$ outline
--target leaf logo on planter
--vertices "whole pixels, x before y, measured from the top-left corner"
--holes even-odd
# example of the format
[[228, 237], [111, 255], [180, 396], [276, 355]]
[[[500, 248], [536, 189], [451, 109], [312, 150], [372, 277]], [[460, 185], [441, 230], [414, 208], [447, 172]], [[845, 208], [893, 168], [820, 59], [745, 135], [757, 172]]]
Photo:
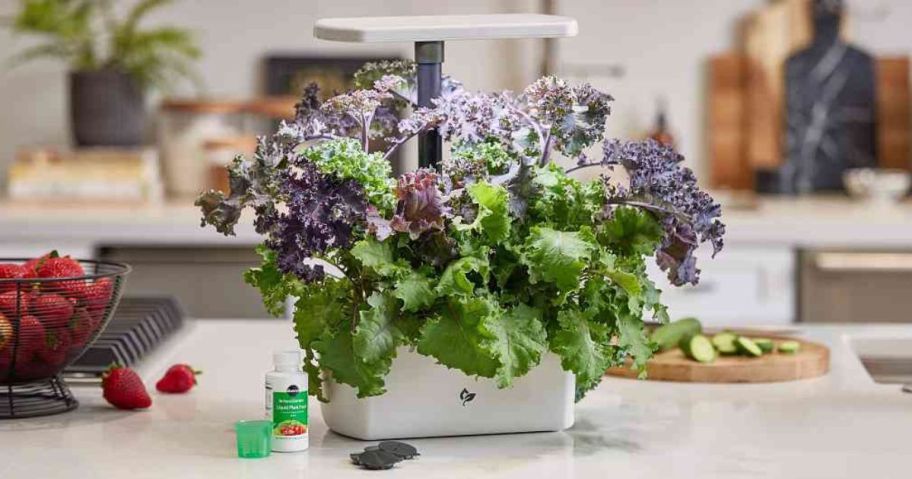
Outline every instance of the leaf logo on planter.
[[465, 387], [460, 393], [459, 398], [462, 402], [462, 406], [465, 407], [467, 403], [473, 401], [476, 395], [477, 394], [469, 392]]

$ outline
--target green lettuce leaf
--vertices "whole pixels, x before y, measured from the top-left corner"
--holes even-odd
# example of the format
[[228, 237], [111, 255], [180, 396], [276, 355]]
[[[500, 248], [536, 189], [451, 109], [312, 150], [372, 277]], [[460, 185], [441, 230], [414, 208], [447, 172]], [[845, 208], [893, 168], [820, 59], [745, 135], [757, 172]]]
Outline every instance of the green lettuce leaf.
[[420, 354], [433, 357], [440, 363], [450, 368], [458, 369], [471, 376], [494, 377], [500, 364], [492, 355], [493, 343], [498, 338], [489, 331], [492, 327], [489, 323], [497, 320], [491, 317], [492, 307], [484, 298], [465, 298], [458, 301], [451, 301], [443, 313], [429, 320], [422, 330], [417, 349]]
[[466, 189], [472, 199], [479, 207], [475, 220], [469, 225], [462, 225], [457, 228], [480, 231], [493, 245], [506, 239], [510, 236], [511, 219], [509, 215], [509, 195], [506, 189], [500, 186], [482, 182], [469, 185]]
[[382, 242], [372, 238], [368, 238], [355, 243], [351, 250], [351, 254], [355, 258], [365, 267], [384, 277], [390, 277], [398, 275], [407, 270], [407, 266], [400, 262], [394, 261], [393, 248], [390, 242], [386, 241]]

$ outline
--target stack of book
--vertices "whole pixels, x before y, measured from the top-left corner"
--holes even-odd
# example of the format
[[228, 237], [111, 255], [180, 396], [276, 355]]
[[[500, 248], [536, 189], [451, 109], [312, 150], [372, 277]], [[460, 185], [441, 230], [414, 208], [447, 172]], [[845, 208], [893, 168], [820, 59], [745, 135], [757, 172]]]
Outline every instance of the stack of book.
[[152, 149], [95, 148], [71, 150], [48, 148], [22, 149], [8, 171], [8, 193], [11, 199], [27, 201], [108, 201], [113, 200], [142, 203], [162, 201], [163, 189], [157, 151]]

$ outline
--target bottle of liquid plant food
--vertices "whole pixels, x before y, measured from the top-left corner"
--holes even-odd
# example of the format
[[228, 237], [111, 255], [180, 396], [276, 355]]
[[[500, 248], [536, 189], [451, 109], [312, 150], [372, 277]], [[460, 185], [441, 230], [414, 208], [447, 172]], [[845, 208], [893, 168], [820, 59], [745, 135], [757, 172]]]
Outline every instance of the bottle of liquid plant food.
[[308, 431], [308, 404], [307, 375], [302, 372], [300, 351], [280, 351], [274, 353], [275, 370], [266, 374], [265, 384], [266, 394], [266, 418], [272, 421], [273, 433], [272, 450], [276, 452], [293, 452], [306, 450], [309, 446]]

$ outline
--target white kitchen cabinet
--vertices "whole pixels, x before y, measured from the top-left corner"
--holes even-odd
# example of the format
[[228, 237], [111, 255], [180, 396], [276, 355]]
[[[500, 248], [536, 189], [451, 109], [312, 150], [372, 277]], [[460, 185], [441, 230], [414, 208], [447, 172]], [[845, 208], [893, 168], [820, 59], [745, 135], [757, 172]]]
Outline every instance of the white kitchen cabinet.
[[789, 324], [795, 319], [795, 255], [792, 249], [786, 246], [740, 245], [728, 245], [716, 258], [712, 259], [706, 250], [698, 253], [698, 267], [702, 270], [700, 283], [696, 286], [674, 287], [668, 282], [664, 273], [652, 262], [649, 267], [650, 275], [663, 292], [662, 301], [669, 306], [669, 313], [672, 319], [688, 316], [697, 316], [705, 325], [716, 327], [764, 324]]

